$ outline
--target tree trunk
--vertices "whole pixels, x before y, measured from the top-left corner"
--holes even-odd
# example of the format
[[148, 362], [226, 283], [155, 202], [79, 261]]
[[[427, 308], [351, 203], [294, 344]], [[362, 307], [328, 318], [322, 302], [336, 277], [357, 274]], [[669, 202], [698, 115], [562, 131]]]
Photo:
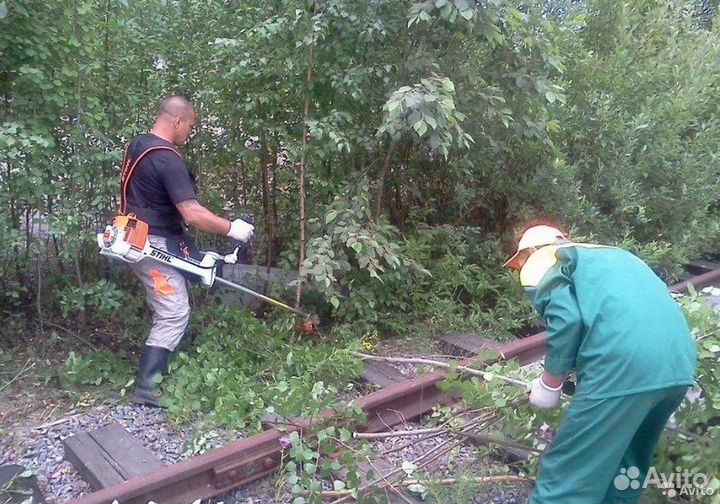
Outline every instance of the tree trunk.
[[260, 143], [262, 170], [262, 189], [263, 209], [266, 227], [265, 233], [267, 242], [266, 262], [268, 273], [270, 268], [272, 253], [272, 242], [274, 233], [273, 218], [270, 200], [270, 170], [268, 156], [268, 148], [265, 130], [260, 133]]
[[267, 269], [268, 277], [269, 279], [270, 270], [273, 260], [274, 252], [276, 247], [277, 235], [277, 206], [276, 202], [277, 194], [277, 171], [278, 143], [275, 135], [273, 139], [272, 158], [270, 176], [271, 177], [270, 198], [270, 216], [272, 220], [272, 227], [269, 233], [268, 241], [269, 240], [267, 264]]
[[[247, 206], [247, 193], [246, 189], [247, 185], [246, 174], [246, 167], [244, 159], [240, 158], [238, 162], [240, 169], [240, 179], [238, 182], [237, 178], [235, 182], [236, 189], [235, 194], [240, 193], [240, 199], [238, 202], [238, 206]], [[237, 187], [239, 181], [241, 187], [239, 188]]]
[[379, 179], [375, 202], [374, 217], [376, 222], [378, 222], [382, 211], [382, 203], [384, 192], [384, 182], [390, 167], [392, 155], [396, 147], [396, 142], [392, 141], [389, 146], [386, 155], [383, 166], [379, 175]]
[[[306, 153], [307, 138], [308, 134], [307, 123], [310, 113], [310, 100], [312, 77], [312, 71], [315, 43], [313, 39], [310, 44], [308, 50], [308, 61], [306, 75], [306, 93], [303, 116], [303, 125], [301, 147], [301, 157], [298, 171], [299, 199], [299, 258], [298, 275], [301, 280], [303, 271], [303, 265], [305, 258], [305, 190], [305, 175]], [[302, 294], [302, 282], [298, 281], [296, 292], [296, 298], [295, 307], [299, 310]], [[313, 38], [314, 24], [314, 20], [311, 19], [309, 31], [309, 36]], [[312, 15], [315, 16], [316, 6], [314, 2]]]

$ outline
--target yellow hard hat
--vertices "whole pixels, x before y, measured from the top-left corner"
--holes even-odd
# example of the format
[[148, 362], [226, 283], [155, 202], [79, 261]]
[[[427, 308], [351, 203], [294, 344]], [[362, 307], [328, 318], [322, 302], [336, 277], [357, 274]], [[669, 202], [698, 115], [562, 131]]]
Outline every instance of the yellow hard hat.
[[537, 225], [527, 229], [523, 234], [519, 241], [516, 253], [503, 264], [503, 268], [519, 268], [522, 257], [522, 252], [530, 248], [552, 244], [558, 241], [566, 240], [566, 237], [562, 231], [554, 227], [546, 225]]

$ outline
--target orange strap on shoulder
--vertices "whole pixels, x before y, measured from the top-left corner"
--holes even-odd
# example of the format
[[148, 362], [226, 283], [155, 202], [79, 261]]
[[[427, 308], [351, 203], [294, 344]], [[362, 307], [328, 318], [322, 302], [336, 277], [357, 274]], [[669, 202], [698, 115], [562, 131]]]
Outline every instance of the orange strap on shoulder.
[[120, 190], [120, 215], [126, 215], [127, 211], [127, 192], [132, 175], [139, 162], [148, 154], [153, 151], [160, 150], [167, 150], [172, 152], [182, 159], [182, 157], [177, 150], [169, 146], [154, 146], [146, 149], [134, 160], [128, 156], [128, 148], [126, 148], [121, 169], [120, 178], [121, 185]]

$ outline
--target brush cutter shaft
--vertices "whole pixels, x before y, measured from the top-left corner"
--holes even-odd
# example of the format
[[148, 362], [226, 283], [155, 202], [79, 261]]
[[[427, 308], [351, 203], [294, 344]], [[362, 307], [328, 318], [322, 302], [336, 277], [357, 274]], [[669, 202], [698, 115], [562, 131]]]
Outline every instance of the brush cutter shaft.
[[303, 317], [309, 317], [307, 314], [288, 305], [279, 301], [259, 293], [248, 288], [220, 277], [216, 277], [215, 281], [237, 290], [244, 292], [267, 302], [285, 309]]

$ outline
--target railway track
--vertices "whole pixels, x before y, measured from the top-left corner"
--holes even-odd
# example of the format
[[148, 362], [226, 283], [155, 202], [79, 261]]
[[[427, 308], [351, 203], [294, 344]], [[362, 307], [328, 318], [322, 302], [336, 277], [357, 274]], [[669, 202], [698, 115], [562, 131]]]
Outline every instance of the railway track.
[[[125, 504], [156, 502], [191, 502], [223, 494], [240, 486], [273, 473], [280, 466], [283, 448], [280, 438], [294, 431], [306, 431], [316, 423], [340, 417], [338, 411], [328, 408], [315, 418], [299, 420], [283, 431], [273, 428], [187, 460], [167, 466], [150, 473], [72, 500], [69, 504], [108, 504], [115, 501]], [[370, 433], [383, 431], [405, 420], [410, 420], [430, 411], [436, 404], [447, 404], [459, 399], [454, 395], [442, 391], [436, 386], [444, 377], [444, 372], [436, 371], [373, 392], [354, 401], [364, 411], [367, 421], [362, 425], [352, 425], [355, 430]], [[534, 363], [544, 355], [545, 333], [541, 332], [525, 338], [507, 343], [495, 349], [505, 359], [516, 359], [522, 364]], [[671, 292], [685, 293], [691, 284], [697, 289], [720, 283], [720, 269], [716, 269], [668, 287]], [[466, 366], [492, 363], [486, 359], [470, 358], [461, 363]]]

